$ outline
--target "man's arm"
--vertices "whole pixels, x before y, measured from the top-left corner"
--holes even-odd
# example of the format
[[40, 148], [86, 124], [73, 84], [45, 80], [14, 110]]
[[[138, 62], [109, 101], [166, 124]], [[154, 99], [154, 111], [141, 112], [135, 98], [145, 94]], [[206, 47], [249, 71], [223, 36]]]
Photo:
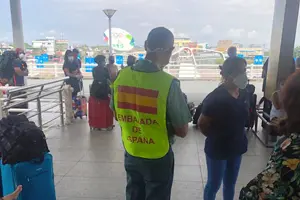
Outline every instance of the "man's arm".
[[219, 119], [222, 112], [225, 112], [224, 107], [225, 109], [225, 106], [222, 100], [219, 99], [222, 98], [222, 97], [213, 92], [214, 93], [211, 93], [204, 99], [200, 117], [199, 117], [197, 125], [199, 128], [202, 134], [208, 137], [214, 128], [215, 128], [213, 124], [215, 122]]
[[19, 76], [26, 76], [28, 75], [28, 71], [27, 68], [24, 70], [22, 70], [22, 62], [18, 60], [15, 60], [13, 64], [14, 70], [15, 73]]
[[115, 89], [111, 88], [111, 92], [110, 103], [110, 108], [113, 112], [113, 114], [115, 118], [116, 121], [118, 121], [118, 119], [115, 111], [114, 98], [114, 90]]
[[206, 116], [202, 114], [201, 114], [198, 120], [197, 126], [200, 128], [201, 133], [207, 137], [209, 134], [209, 132], [211, 128], [212, 118]]
[[183, 138], [187, 135], [188, 131], [188, 124], [192, 119], [189, 108], [188, 109], [187, 103], [184, 98], [184, 96], [180, 88], [179, 82], [178, 80], [174, 80], [170, 88], [167, 103], [167, 116], [175, 131], [175, 133], [174, 134], [178, 136]]
[[76, 75], [72, 73], [70, 73], [69, 69], [66, 67], [63, 68], [65, 75], [66, 73], [66, 76], [72, 77], [76, 77]]
[[28, 70], [24, 71], [22, 71], [20, 67], [14, 67], [14, 69], [15, 73], [19, 76], [27, 76], [28, 74]]

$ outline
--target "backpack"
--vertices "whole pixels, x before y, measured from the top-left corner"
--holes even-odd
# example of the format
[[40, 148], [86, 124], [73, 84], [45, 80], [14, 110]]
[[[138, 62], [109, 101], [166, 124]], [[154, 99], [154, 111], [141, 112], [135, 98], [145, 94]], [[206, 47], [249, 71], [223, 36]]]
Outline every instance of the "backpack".
[[196, 110], [193, 116], [193, 124], [196, 125], [197, 125], [198, 120], [201, 114], [203, 105], [201, 102], [196, 109]]
[[14, 73], [13, 63], [17, 56], [15, 51], [5, 51], [0, 57], [0, 76], [3, 78], [11, 79], [13, 77]]
[[39, 159], [42, 163], [45, 153], [49, 152], [49, 150], [46, 142], [46, 138], [42, 130], [36, 126], [34, 122], [29, 122], [26, 116], [24, 115], [19, 116], [15, 115], [9, 115], [9, 116], [0, 120], [0, 150], [2, 158], [2, 163], [5, 164], [17, 164], [15, 163], [30, 161], [34, 159]]
[[246, 88], [247, 95], [248, 101], [248, 110], [249, 108], [248, 114], [248, 118], [246, 123], [245, 126], [246, 128], [247, 126], [248, 130], [254, 126], [256, 118], [257, 118], [256, 107], [257, 99], [257, 95], [253, 93], [255, 93], [255, 86], [251, 84], [248, 84]]

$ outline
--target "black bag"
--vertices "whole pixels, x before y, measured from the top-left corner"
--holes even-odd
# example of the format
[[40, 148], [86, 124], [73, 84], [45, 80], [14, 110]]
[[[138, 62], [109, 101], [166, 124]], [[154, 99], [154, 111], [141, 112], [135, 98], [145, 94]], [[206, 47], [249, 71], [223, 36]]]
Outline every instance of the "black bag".
[[201, 102], [200, 104], [196, 109], [195, 114], [193, 116], [193, 124], [196, 125], [197, 125], [197, 123], [202, 111], [202, 107], [203, 105]]
[[92, 96], [98, 99], [106, 99], [108, 98], [108, 94], [110, 94], [110, 88], [106, 80], [105, 81], [105, 82], [96, 81], [95, 79], [92, 84], [90, 88], [90, 96]]
[[3, 118], [0, 122], [0, 150], [2, 157], [2, 164], [15, 164], [21, 162], [30, 161], [34, 159], [40, 159], [40, 161], [43, 161], [44, 155], [45, 153], [49, 152], [49, 150], [46, 142], [46, 138], [42, 130], [36, 126], [34, 122], [29, 122], [25, 115], [17, 116], [13, 115], [9, 115], [7, 118]]
[[16, 52], [14, 51], [5, 51], [0, 57], [0, 75], [2, 78], [6, 78], [10, 80], [13, 77], [14, 73], [13, 63], [16, 58]]
[[255, 86], [251, 84], [248, 84], [246, 88], [247, 96], [248, 100], [247, 105], [249, 110], [248, 113], [248, 117], [247, 121], [245, 125], [245, 127], [249, 129], [254, 127], [252, 126], [254, 126], [257, 115], [256, 110], [257, 99], [257, 95], [253, 93], [255, 93]]

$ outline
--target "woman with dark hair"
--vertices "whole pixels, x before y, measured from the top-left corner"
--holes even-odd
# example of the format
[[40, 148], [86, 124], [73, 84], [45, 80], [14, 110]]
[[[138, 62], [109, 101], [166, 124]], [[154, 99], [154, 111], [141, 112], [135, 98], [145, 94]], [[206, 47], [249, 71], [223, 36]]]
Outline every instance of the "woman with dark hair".
[[131, 55], [129, 55], [127, 59], [127, 68], [129, 66], [133, 66], [136, 62], [137, 60], [135, 56]]
[[246, 73], [246, 65], [244, 59], [237, 57], [231, 57], [226, 60], [221, 68], [221, 74], [223, 79], [223, 83], [206, 97], [203, 103], [202, 112], [198, 121], [198, 125], [202, 133], [207, 137], [205, 143], [205, 149], [208, 177], [204, 192], [204, 200], [214, 200], [219, 189], [223, 181], [223, 200], [233, 200], [234, 198], [235, 187], [242, 159], [242, 155], [247, 151], [247, 139], [245, 133], [245, 126], [248, 116], [247, 104], [240, 94], [240, 91], [246, 88], [248, 81]]
[[99, 99], [107, 99], [110, 89], [109, 85], [110, 81], [110, 78], [108, 70], [105, 66], [106, 64], [106, 60], [105, 56], [101, 55], [97, 55], [94, 60], [98, 65], [97, 67], [93, 68], [92, 75], [93, 73], [93, 82], [90, 91], [90, 95]]
[[282, 89], [282, 104], [287, 116], [286, 119], [279, 121], [276, 125], [278, 132], [286, 136], [279, 140], [276, 145], [266, 168], [253, 179], [249, 182], [247, 186], [241, 190], [240, 197], [241, 200], [260, 200], [258, 199], [277, 200], [281, 199], [288, 200], [293, 200], [300, 199], [300, 145], [300, 71], [297, 71], [289, 77]]
[[82, 88], [82, 80], [81, 82], [82, 77], [83, 77], [81, 73], [80, 68], [77, 62], [75, 61], [73, 52], [69, 50], [68, 49], [65, 53], [64, 60], [63, 69], [66, 77], [67, 75], [69, 78], [66, 82], [66, 84], [71, 85], [72, 89], [73, 87], [72, 98], [74, 98], [77, 96], [78, 92], [80, 92]]

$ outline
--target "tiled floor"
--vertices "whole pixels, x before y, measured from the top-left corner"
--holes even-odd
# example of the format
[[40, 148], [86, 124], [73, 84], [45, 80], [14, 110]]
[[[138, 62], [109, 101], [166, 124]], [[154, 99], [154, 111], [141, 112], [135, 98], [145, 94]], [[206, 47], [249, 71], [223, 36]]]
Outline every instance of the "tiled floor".
[[[117, 125], [113, 132], [103, 132], [95, 131], [91, 132], [85, 119], [83, 120], [77, 120], [76, 123], [64, 128], [53, 129], [47, 133], [49, 146], [54, 156], [54, 167], [58, 200], [124, 200], [125, 186], [125, 173], [123, 165], [123, 149], [120, 138], [120, 130]], [[202, 199], [203, 189], [207, 176], [203, 149], [205, 137], [192, 127], [190, 127], [189, 135], [184, 139], [177, 139], [174, 148], [176, 164], [172, 198], [174, 200], [198, 200]], [[239, 178], [236, 188], [237, 194], [242, 187], [264, 167], [270, 154], [270, 150], [263, 147], [255, 137], [249, 134], [249, 150], [244, 156]], [[222, 200], [220, 191], [218, 198]]]

